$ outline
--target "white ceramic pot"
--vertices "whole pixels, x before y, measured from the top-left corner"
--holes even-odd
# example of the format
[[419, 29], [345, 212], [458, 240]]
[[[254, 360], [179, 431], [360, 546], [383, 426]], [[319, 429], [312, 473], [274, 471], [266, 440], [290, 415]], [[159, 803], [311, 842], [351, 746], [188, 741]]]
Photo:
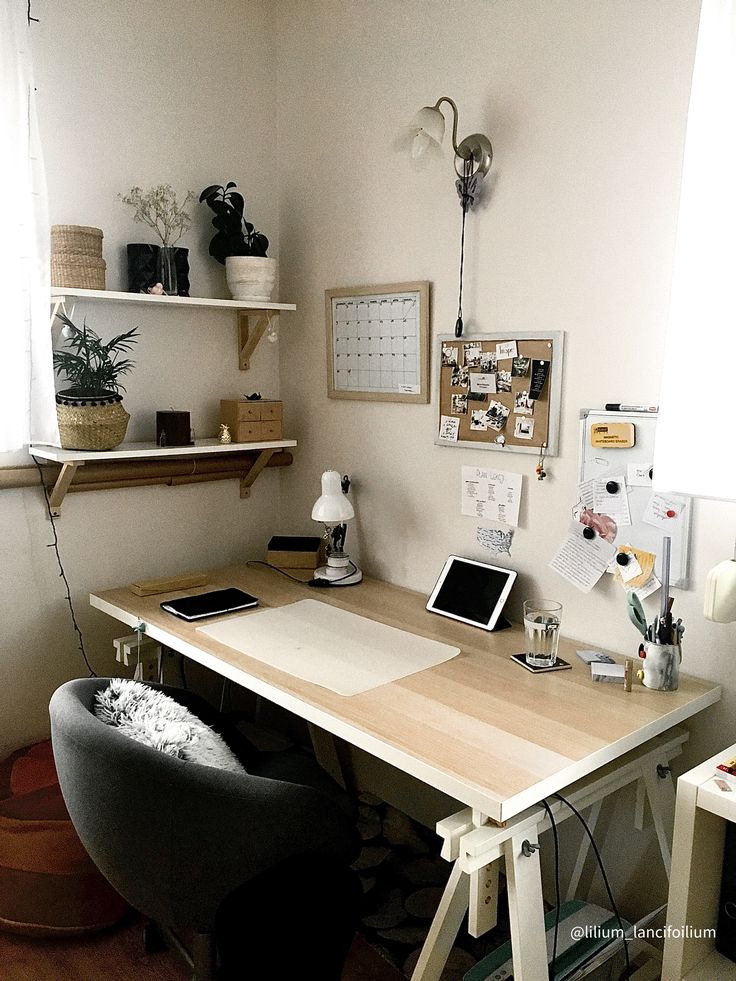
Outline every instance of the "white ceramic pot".
[[277, 262], [275, 258], [247, 256], [227, 256], [225, 261], [227, 282], [233, 299], [237, 299], [261, 302], [266, 302], [270, 301], [277, 275]]

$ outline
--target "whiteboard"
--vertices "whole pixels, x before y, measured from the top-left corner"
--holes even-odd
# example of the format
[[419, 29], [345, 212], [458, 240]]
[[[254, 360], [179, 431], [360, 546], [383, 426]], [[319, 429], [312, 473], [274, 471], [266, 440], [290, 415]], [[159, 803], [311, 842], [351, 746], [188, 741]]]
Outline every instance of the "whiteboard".
[[[625, 473], [630, 464], [648, 470], [653, 465], [657, 413], [629, 413], [587, 409], [581, 411], [579, 478], [581, 482], [602, 474], [611, 467], [623, 468]], [[671, 542], [670, 585], [681, 588], [688, 588], [691, 521], [691, 497], [679, 494], [666, 494], [665, 496], [682, 503], [682, 507], [677, 516], [663, 529], [644, 523], [642, 519], [652, 495], [651, 487], [633, 486], [627, 482], [627, 486], [632, 525], [619, 527], [615, 542], [616, 546], [629, 545], [654, 553], [657, 557], [655, 573], [661, 581], [661, 560], [664, 536], [669, 535]], [[590, 437], [591, 427], [606, 421], [617, 423], [633, 422], [635, 429], [635, 446], [626, 449], [592, 447]]]

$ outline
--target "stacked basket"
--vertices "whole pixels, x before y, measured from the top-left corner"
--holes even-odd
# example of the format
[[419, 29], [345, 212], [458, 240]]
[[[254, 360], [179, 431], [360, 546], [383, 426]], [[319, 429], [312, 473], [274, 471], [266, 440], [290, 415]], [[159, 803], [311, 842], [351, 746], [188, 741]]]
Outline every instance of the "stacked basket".
[[53, 225], [51, 231], [51, 286], [104, 290], [106, 265], [102, 255], [103, 232], [100, 228], [72, 225]]

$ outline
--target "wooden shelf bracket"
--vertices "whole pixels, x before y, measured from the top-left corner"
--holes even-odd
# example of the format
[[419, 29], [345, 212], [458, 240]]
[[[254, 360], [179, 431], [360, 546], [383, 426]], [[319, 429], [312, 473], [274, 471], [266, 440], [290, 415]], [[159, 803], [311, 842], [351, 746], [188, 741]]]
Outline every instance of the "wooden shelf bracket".
[[51, 513], [53, 517], [59, 517], [61, 512], [61, 505], [72, 482], [78, 467], [84, 464], [81, 462], [66, 462], [61, 465], [61, 469], [58, 477], [49, 495], [49, 502]]
[[240, 485], [240, 495], [241, 499], [250, 498], [251, 488], [259, 475], [268, 464], [275, 451], [274, 449], [264, 449], [259, 454], [247, 474], [241, 478]]
[[275, 312], [267, 310], [239, 310], [237, 314], [238, 332], [239, 370], [247, 370], [250, 366], [250, 360], [264, 333], [271, 323]]

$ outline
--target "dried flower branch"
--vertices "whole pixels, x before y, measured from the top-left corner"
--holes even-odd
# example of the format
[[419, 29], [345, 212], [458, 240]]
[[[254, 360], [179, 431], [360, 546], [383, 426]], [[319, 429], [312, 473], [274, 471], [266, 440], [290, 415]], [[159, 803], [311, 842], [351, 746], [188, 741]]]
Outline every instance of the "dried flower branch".
[[117, 195], [123, 203], [134, 208], [134, 221], [146, 224], [153, 229], [165, 247], [174, 245], [191, 226], [191, 216], [185, 211], [186, 205], [195, 198], [192, 192], [188, 191], [182, 205], [178, 205], [176, 193], [170, 184], [154, 186], [145, 193], [140, 187], [134, 186], [127, 195]]

